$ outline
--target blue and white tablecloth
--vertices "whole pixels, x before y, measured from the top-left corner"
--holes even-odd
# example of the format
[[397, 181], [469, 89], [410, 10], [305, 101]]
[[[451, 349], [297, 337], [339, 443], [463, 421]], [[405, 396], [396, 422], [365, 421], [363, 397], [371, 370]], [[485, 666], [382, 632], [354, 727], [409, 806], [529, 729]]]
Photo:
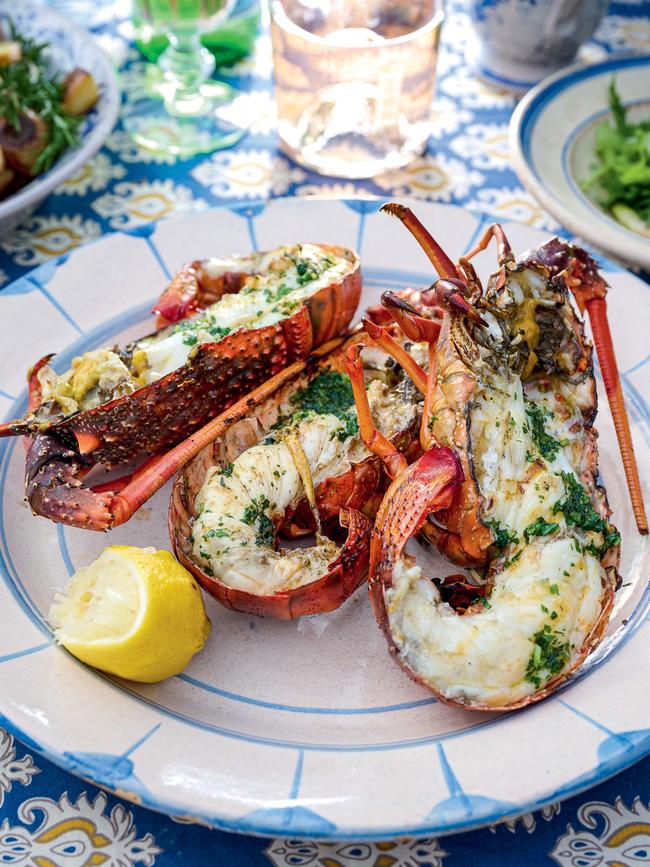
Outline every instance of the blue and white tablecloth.
[[[460, 0], [450, 4], [443, 35], [432, 136], [427, 154], [408, 167], [361, 183], [318, 177], [277, 154], [273, 97], [270, 83], [271, 51], [269, 36], [261, 34], [254, 55], [228, 71], [228, 78], [243, 90], [237, 108], [251, 119], [250, 134], [234, 149], [184, 160], [148, 154], [138, 149], [118, 124], [104, 150], [60, 188], [31, 219], [0, 241], [0, 285], [11, 281], [32, 267], [112, 230], [130, 230], [151, 221], [231, 200], [290, 195], [371, 193], [385, 196], [408, 195], [459, 204], [554, 231], [560, 228], [521, 187], [509, 162], [507, 126], [515, 102], [509, 95], [491, 91], [474, 78], [466, 59], [474, 50], [468, 18]], [[124, 802], [58, 769], [0, 730], [0, 863], [36, 867], [82, 867], [86, 865], [178, 867], [240, 867], [445, 867], [558, 864], [562, 867], [635, 867], [650, 862], [650, 757], [609, 781], [577, 797], [489, 829], [433, 840], [341, 844], [246, 838], [179, 823]], [[83, 23], [90, 27], [121, 69], [121, 82], [126, 98], [144, 88], [146, 66], [134, 47], [126, 2], [88, 2]], [[594, 59], [619, 50], [650, 51], [650, 0], [617, 0], [585, 52]]]

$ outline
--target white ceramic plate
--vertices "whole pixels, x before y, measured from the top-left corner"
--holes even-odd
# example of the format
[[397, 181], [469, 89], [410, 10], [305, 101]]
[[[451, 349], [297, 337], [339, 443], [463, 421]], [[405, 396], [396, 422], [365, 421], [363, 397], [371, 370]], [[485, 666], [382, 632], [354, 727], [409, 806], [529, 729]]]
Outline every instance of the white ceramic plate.
[[583, 192], [581, 185], [598, 159], [594, 156], [596, 129], [603, 120], [611, 120], [608, 99], [608, 85], [614, 76], [624, 105], [631, 107], [631, 119], [650, 116], [650, 55], [609, 59], [593, 65], [572, 67], [548, 78], [526, 95], [513, 114], [510, 126], [510, 144], [515, 167], [522, 182], [546, 209], [573, 232], [611, 255], [631, 264], [650, 268], [650, 240], [622, 226], [599, 207], [597, 190]]
[[[128, 524], [107, 536], [59, 526], [32, 516], [22, 498], [23, 446], [14, 439], [0, 444], [0, 720], [31, 747], [67, 769], [144, 805], [227, 829], [280, 836], [383, 837], [400, 834], [441, 834], [479, 825], [534, 808], [592, 785], [643, 756], [650, 748], [649, 638], [646, 546], [634, 527], [606, 400], [601, 397], [601, 469], [623, 538], [622, 586], [606, 640], [579, 678], [543, 704], [513, 715], [474, 714], [443, 706], [410, 680], [391, 662], [363, 588], [334, 614], [281, 624], [232, 613], [207, 600], [214, 628], [207, 645], [184, 674], [154, 687], [129, 684], [98, 675], [53, 644], [44, 618], [55, 591], [75, 568], [92, 560], [108, 542], [167, 547], [166, 514], [169, 486], [157, 494]], [[0, 409], [6, 418], [21, 415], [25, 407], [24, 373], [39, 355], [55, 349], [61, 371], [78, 352], [150, 331], [147, 310], [176, 268], [197, 257], [309, 240], [353, 246], [361, 252], [365, 277], [362, 307], [377, 300], [381, 289], [431, 283], [432, 273], [426, 258], [398, 222], [378, 213], [379, 201], [289, 200], [204, 212], [127, 234], [117, 233], [38, 269], [0, 292]], [[650, 288], [634, 276], [605, 264], [611, 284], [611, 319], [643, 480], [650, 481], [649, 381], [647, 376]], [[456, 206], [412, 203], [450, 255], [458, 257], [471, 246], [488, 221]], [[504, 225], [519, 252], [544, 240], [543, 234], [526, 226]], [[477, 259], [483, 275], [494, 266], [493, 249]]]
[[4, 25], [7, 18], [11, 19], [18, 33], [48, 45], [47, 55], [53, 69], [62, 76], [75, 67], [81, 67], [93, 75], [99, 90], [98, 102], [85, 118], [80, 131], [79, 143], [66, 151], [48, 172], [38, 176], [30, 183], [12, 196], [0, 201], [0, 234], [5, 234], [30, 213], [60, 184], [80, 170], [101, 147], [114, 125], [119, 111], [120, 99], [113, 64], [91, 35], [49, 7], [29, 0], [0, 0], [0, 20]]

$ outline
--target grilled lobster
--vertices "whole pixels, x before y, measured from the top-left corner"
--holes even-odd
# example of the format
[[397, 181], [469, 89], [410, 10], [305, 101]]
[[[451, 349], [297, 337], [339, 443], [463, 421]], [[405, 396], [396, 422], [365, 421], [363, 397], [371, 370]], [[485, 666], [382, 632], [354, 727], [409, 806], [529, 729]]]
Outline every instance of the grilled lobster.
[[[255, 413], [229, 428], [220, 439], [208, 445], [176, 478], [170, 503], [169, 526], [173, 548], [180, 562], [193, 573], [204, 589], [226, 606], [247, 613], [286, 619], [335, 609], [366, 579], [372, 522], [389, 481], [378, 457], [368, 452], [360, 441], [352, 391], [345, 370], [347, 349], [351, 342], [364, 341], [364, 388], [384, 434], [398, 452], [412, 461], [420, 451], [417, 436], [421, 411], [421, 397], [403, 368], [396, 367], [369, 335], [358, 331], [348, 342], [312, 364], [256, 408]], [[278, 549], [278, 534], [293, 537], [316, 531], [316, 543], [309, 548]], [[382, 344], [394, 340], [370, 323]], [[349, 530], [342, 546], [341, 526]]]
[[[25, 435], [31, 438], [26, 461], [26, 496], [34, 512], [55, 521], [93, 530], [106, 530], [125, 522], [169, 477], [201, 448], [192, 440], [182, 443], [194, 431], [214, 418], [216, 430], [263, 399], [278, 383], [293, 375], [311, 354], [347, 328], [358, 303], [362, 285], [358, 256], [350, 250], [331, 246], [304, 244], [230, 259], [197, 261], [180, 272], [155, 307], [160, 330], [122, 349], [96, 350], [74, 360], [72, 369], [58, 376], [42, 358], [29, 374], [29, 409], [26, 417], [0, 426], [0, 436]], [[86, 478], [95, 467], [107, 470], [140, 461], [142, 467], [126, 478], [101, 484]]]
[[[394, 480], [381, 505], [372, 535], [369, 584], [375, 614], [393, 654], [408, 674], [447, 703], [474, 710], [511, 710], [545, 697], [567, 679], [596, 647], [605, 632], [616, 589], [620, 536], [610, 523], [606, 493], [598, 486], [596, 437], [592, 426], [597, 407], [591, 348], [569, 298], [569, 289], [583, 293], [582, 303], [602, 291], [603, 281], [584, 251], [555, 239], [516, 262], [500, 226], [491, 227], [478, 249], [496, 237], [500, 266], [484, 290], [467, 258], [455, 267], [411, 212], [395, 204], [385, 208], [402, 219], [420, 241], [441, 277], [432, 290], [445, 311], [441, 328], [418, 315], [418, 311], [388, 293], [383, 304], [410, 337], [428, 338], [430, 346], [420, 439], [424, 454], [410, 466], [376, 427], [359, 372], [359, 347], [350, 347], [348, 360], [363, 441], [382, 459]], [[456, 562], [482, 567], [472, 582], [460, 575], [429, 581], [405, 547], [418, 532], [423, 532]], [[643, 501], [632, 496], [640, 527], [644, 527]], [[603, 355], [600, 366], [611, 372], [610, 357]], [[602, 318], [594, 330], [607, 329]], [[634, 466], [627, 452], [625, 466]]]

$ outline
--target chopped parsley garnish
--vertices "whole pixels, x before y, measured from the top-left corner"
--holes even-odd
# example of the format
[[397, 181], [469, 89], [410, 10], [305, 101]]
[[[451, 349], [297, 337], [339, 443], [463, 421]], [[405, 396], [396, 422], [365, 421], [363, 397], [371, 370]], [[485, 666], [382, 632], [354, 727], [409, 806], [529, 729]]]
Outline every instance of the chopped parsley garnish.
[[599, 547], [592, 542], [582, 546], [582, 551], [591, 553], [600, 558], [609, 548], [619, 544], [621, 540], [619, 532], [598, 514], [585, 490], [573, 473], [561, 472], [561, 477], [565, 485], [566, 498], [555, 503], [553, 507], [553, 514], [563, 513], [568, 524], [575, 526], [586, 531], [593, 531], [603, 534], [603, 545]]
[[347, 438], [356, 436], [359, 432], [359, 426], [357, 416], [353, 412], [346, 415], [341, 419], [342, 423], [342, 427], [335, 432], [335, 437], [342, 442], [346, 440]]
[[231, 329], [227, 327], [223, 327], [218, 325], [214, 314], [209, 313], [202, 316], [190, 318], [182, 321], [175, 326], [173, 333], [184, 333], [182, 340], [184, 344], [191, 346], [196, 345], [199, 340], [198, 332], [205, 332], [217, 342], [230, 333]]
[[567, 440], [559, 441], [549, 434], [545, 428], [545, 420], [552, 415], [542, 407], [525, 398], [525, 409], [528, 420], [528, 429], [534, 442], [538, 449], [542, 457], [550, 461], [554, 460], [562, 446], [567, 444]]
[[554, 595], [559, 595], [559, 589], [558, 584], [554, 583], [550, 585], [549, 589], [551, 594]]
[[533, 636], [533, 650], [526, 669], [525, 680], [537, 687], [541, 686], [542, 679], [546, 680], [549, 676], [560, 673], [570, 657], [570, 643], [561, 641], [557, 633], [553, 631], [549, 625], [545, 624], [543, 628]]
[[486, 522], [487, 526], [489, 526], [494, 535], [493, 543], [495, 547], [501, 550], [505, 549], [510, 543], [517, 544], [520, 542], [516, 531], [510, 531], [499, 522], [498, 519], [493, 519]]
[[[342, 423], [342, 427], [335, 432], [334, 436], [341, 441], [358, 434], [359, 430], [350, 378], [338, 372], [329, 370], [319, 374], [304, 387], [300, 389], [290, 397], [289, 402], [298, 408], [291, 417], [291, 422], [297, 423], [312, 413], [320, 415], [329, 414], [336, 416]], [[280, 418], [274, 427], [286, 423], [287, 418]]]
[[261, 495], [251, 500], [251, 504], [246, 507], [241, 518], [242, 522], [250, 526], [257, 524], [255, 543], [260, 546], [265, 545], [269, 546], [273, 544], [274, 538], [274, 529], [272, 521], [265, 511], [271, 507], [270, 502], [266, 496]]
[[270, 288], [265, 288], [264, 294], [265, 300], [270, 303], [276, 302], [285, 296], [294, 291], [294, 288], [286, 284], [281, 284], [274, 293]]
[[288, 285], [282, 283], [275, 294], [275, 300], [278, 300], [286, 295], [290, 294], [294, 290]]
[[234, 465], [232, 462], [222, 468], [222, 475], [228, 477], [232, 475], [234, 467]]
[[511, 558], [505, 560], [503, 565], [504, 569], [508, 569], [511, 565], [519, 560], [523, 552], [523, 549], [519, 549]]
[[301, 410], [310, 410], [318, 414], [333, 414], [339, 416], [347, 413], [354, 404], [354, 400], [351, 383], [347, 376], [336, 371], [328, 370], [317, 375], [304, 387], [300, 389], [290, 397], [289, 402]]
[[224, 529], [220, 528], [212, 528], [203, 535], [203, 539], [205, 540], [209, 538], [226, 538], [230, 536], [230, 533]]
[[561, 511], [564, 515], [567, 522], [585, 530], [600, 532], [604, 523], [602, 517], [598, 514], [585, 490], [573, 473], [561, 472], [561, 477], [565, 485], [566, 495], [564, 500], [556, 502], [553, 508], [553, 515]]
[[538, 536], [546, 536], [556, 532], [559, 528], [559, 524], [554, 522], [548, 522], [541, 516], [526, 527], [524, 531], [524, 536], [527, 543], [529, 542], [531, 537]]
[[323, 258], [316, 262], [298, 257], [291, 257], [296, 267], [297, 277], [297, 283], [301, 287], [317, 279], [329, 268], [335, 264], [335, 260], [329, 255], [325, 255]]

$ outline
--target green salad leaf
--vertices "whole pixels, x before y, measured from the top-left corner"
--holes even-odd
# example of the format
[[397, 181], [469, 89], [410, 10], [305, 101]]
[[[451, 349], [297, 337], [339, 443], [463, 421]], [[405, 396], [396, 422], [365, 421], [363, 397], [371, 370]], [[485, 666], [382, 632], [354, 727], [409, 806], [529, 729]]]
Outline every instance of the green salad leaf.
[[[617, 90], [615, 80], [611, 79], [609, 87], [609, 102], [614, 120], [614, 126], [608, 121], [602, 122], [596, 132], [596, 152], [599, 162], [582, 186], [586, 191], [597, 185], [600, 194], [598, 201], [605, 210], [611, 211], [617, 219], [631, 211], [632, 223], [636, 217], [650, 228], [650, 118], [636, 122], [628, 121], [628, 111], [623, 104]], [[638, 228], [628, 224], [623, 217], [622, 221], [630, 228]]]

